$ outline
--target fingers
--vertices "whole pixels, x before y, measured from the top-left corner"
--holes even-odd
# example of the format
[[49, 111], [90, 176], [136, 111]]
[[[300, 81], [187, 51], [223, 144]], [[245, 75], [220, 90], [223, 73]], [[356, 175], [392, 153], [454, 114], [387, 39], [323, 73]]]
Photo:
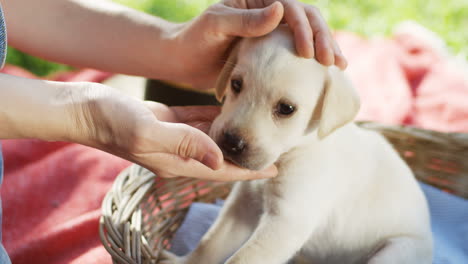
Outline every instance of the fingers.
[[218, 25], [216, 32], [234, 36], [249, 37], [262, 36], [274, 30], [278, 25], [281, 20], [285, 21], [290, 27], [294, 33], [296, 49], [299, 55], [308, 58], [316, 58], [319, 63], [329, 66], [334, 64], [344, 70], [347, 66], [347, 62], [332, 35], [327, 24], [317, 8], [308, 4], [304, 4], [296, 0], [265, 0], [261, 1], [247, 0], [245, 2], [239, 1], [224, 1], [224, 4], [214, 5], [217, 7], [212, 9], [215, 19], [210, 20]]
[[205, 18], [212, 26], [218, 34], [231, 36], [250, 37], [255, 37], [267, 34], [274, 30], [280, 22], [283, 16], [283, 7], [278, 1], [266, 7], [259, 9], [240, 9], [231, 7], [221, 4], [211, 6], [209, 10], [204, 13]]
[[258, 179], [269, 178], [276, 176], [278, 170], [273, 166], [261, 171], [254, 171], [239, 167], [227, 162], [223, 162], [218, 170], [213, 170], [192, 159], [185, 159], [178, 156], [165, 153], [147, 154], [139, 159], [145, 160], [144, 164], [150, 164], [151, 166], [147, 168], [153, 171], [159, 176], [164, 177], [172, 177], [179, 176], [196, 178], [208, 180], [221, 181], [234, 181]]
[[200, 130], [206, 134], [209, 134], [209, 131], [211, 127], [212, 123], [212, 121], [189, 121], [191, 122], [187, 122], [186, 124], [199, 130]]
[[302, 5], [295, 1], [284, 1], [285, 10], [284, 15], [284, 19], [286, 23], [290, 26], [294, 33], [296, 48], [299, 55], [308, 58], [312, 58], [316, 55], [314, 49], [314, 41], [313, 28], [309, 25], [309, 21]]
[[176, 113], [172, 110], [167, 105], [160, 103], [152, 101], [144, 101], [145, 105], [149, 108], [156, 117], [159, 120], [165, 122], [179, 122]]
[[307, 17], [309, 25], [313, 32], [314, 39], [315, 55], [316, 59], [321, 63], [327, 66], [333, 65], [334, 64], [343, 70], [346, 68], [347, 64], [346, 60], [343, 55], [338, 45], [334, 39], [330, 31], [328, 26], [325, 21], [318, 8], [303, 3], [303, 7]]
[[[146, 147], [150, 147], [153, 151], [166, 152], [180, 156], [184, 158], [191, 158], [199, 161], [213, 169], [218, 169], [223, 159], [222, 153], [213, 140], [206, 135], [207, 134], [213, 120], [220, 113], [220, 107], [214, 106], [198, 106], [176, 107], [169, 107], [161, 103], [146, 101], [145, 104], [152, 112], [160, 122], [156, 122], [152, 128], [145, 135], [145, 143]], [[145, 153], [144, 150], [139, 153]]]
[[[148, 133], [144, 134], [145, 144], [151, 151], [142, 151], [137, 153], [132, 156], [133, 161], [151, 170], [161, 177], [170, 178], [181, 176], [198, 178], [219, 181], [234, 181], [274, 177], [277, 173], [276, 167], [272, 167], [262, 171], [253, 171], [241, 168], [223, 160], [223, 156], [221, 151], [211, 138], [201, 131], [207, 132], [212, 121], [220, 113], [220, 107], [212, 106], [166, 107], [166, 105], [154, 102], [147, 101], [145, 104], [159, 120], [163, 120], [167, 122], [158, 122], [150, 129]], [[193, 128], [184, 124], [168, 122], [183, 122], [198, 128], [198, 129]]]
[[209, 130], [214, 119], [219, 115], [221, 108], [218, 106], [185, 106], [183, 107], [171, 107], [170, 109], [177, 117], [177, 122], [181, 122], [187, 124], [204, 132], [204, 133], [208, 134]]
[[332, 39], [333, 48], [334, 52], [335, 65], [339, 67], [339, 68], [343, 70], [346, 69], [348, 64], [347, 61], [338, 45], [334, 39]]
[[[301, 3], [295, 0], [278, 0], [284, 5], [284, 21], [290, 26], [294, 33], [296, 48], [299, 55], [309, 59], [315, 57], [317, 61], [327, 66], [333, 65], [334, 64], [344, 70], [347, 66], [346, 60], [334, 39], [325, 20], [321, 14], [318, 8], [310, 5]], [[249, 3], [249, 7], [259, 8], [262, 6], [256, 1], [246, 1]], [[275, 0], [264, 0], [263, 2], [266, 6]]]
[[176, 115], [179, 122], [186, 123], [196, 121], [213, 121], [219, 114], [222, 109], [218, 106], [184, 106], [182, 107], [170, 107], [170, 110]]
[[332, 44], [332, 38], [329, 30], [327, 25], [324, 20], [317, 8], [310, 6], [305, 6], [304, 9], [308, 19], [308, 22], [313, 31], [315, 41], [316, 59], [321, 63], [327, 66], [334, 65], [334, 52]]
[[201, 122], [210, 122], [214, 120], [219, 114], [221, 109], [219, 106], [184, 106], [170, 107], [166, 105], [156, 102], [152, 101], [144, 101], [145, 105], [151, 110], [158, 120], [165, 122], [176, 122], [180, 123]]
[[340, 68], [345, 69], [347, 65], [346, 59], [344, 57], [338, 45], [334, 39], [326, 23], [319, 10], [313, 6], [305, 5], [304, 9], [307, 15], [310, 26], [314, 33], [316, 56], [317, 60], [323, 64], [328, 66], [334, 64]]
[[214, 141], [206, 134], [199, 130], [184, 124], [172, 123], [158, 122], [152, 130], [154, 133], [153, 137], [155, 142], [151, 142], [159, 148], [154, 150], [154, 151], [167, 153], [179, 156], [182, 158], [189, 158], [194, 159], [204, 164], [214, 170], [219, 169], [223, 160], [223, 156], [221, 151]]

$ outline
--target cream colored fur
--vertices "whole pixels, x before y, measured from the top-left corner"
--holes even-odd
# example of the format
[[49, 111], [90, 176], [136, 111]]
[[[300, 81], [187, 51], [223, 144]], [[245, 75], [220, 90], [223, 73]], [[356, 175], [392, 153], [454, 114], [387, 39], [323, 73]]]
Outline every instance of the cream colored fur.
[[[266, 37], [242, 40], [236, 48], [221, 75], [217, 89], [219, 99], [226, 97], [221, 115], [214, 122], [210, 135], [219, 144], [225, 131], [235, 131], [248, 143], [248, 149], [239, 156], [225, 156], [236, 163], [251, 169], [261, 169], [275, 163], [280, 174], [274, 179], [239, 182], [235, 185], [218, 218], [193, 252], [185, 257], [177, 257], [170, 253], [165, 253], [164, 264], [216, 264], [220, 263], [237, 264], [272, 264], [295, 263], [326, 264], [430, 264], [432, 259], [432, 242], [428, 210], [425, 198], [409, 168], [382, 136], [374, 132], [359, 128], [351, 122], [358, 111], [359, 101], [356, 93], [342, 71], [334, 67], [324, 67], [314, 60], [301, 58], [295, 55], [291, 34], [287, 26], [282, 26]], [[296, 112], [289, 117], [277, 117], [274, 112], [278, 103], [286, 101], [296, 106]], [[243, 78], [242, 91], [236, 95], [231, 91], [230, 78]]]

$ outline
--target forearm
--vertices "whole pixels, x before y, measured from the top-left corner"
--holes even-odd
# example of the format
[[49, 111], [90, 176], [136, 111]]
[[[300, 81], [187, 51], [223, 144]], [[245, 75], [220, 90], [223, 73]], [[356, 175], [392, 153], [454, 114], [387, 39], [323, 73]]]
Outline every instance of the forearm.
[[107, 71], [157, 78], [168, 79], [171, 74], [168, 64], [168, 56], [171, 52], [172, 45], [170, 43], [171, 35], [176, 25], [166, 21], [108, 1], [99, 0], [1, 0], [4, 8], [9, 38], [9, 44], [25, 52], [50, 60], [80, 67], [91, 67]]
[[69, 140], [72, 132], [71, 128], [76, 126], [76, 120], [73, 119], [73, 100], [80, 100], [78, 96], [72, 94], [77, 92], [81, 88], [72, 89], [71, 85], [79, 86], [79, 83], [72, 84], [20, 78], [4, 74], [0, 74], [0, 139], [27, 138], [32, 138], [46, 140]]

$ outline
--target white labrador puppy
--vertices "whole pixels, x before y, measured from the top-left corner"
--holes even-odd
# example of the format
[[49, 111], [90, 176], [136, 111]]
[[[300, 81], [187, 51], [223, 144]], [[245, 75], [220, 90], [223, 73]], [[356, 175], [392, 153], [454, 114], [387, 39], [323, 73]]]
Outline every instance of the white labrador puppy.
[[261, 169], [275, 163], [280, 174], [274, 179], [239, 182], [235, 185], [216, 221], [192, 253], [184, 257], [177, 257], [165, 251], [163, 263], [212, 264], [278, 264], [289, 263], [332, 264], [365, 263], [376, 264], [430, 264], [432, 259], [432, 242], [428, 210], [425, 198], [409, 168], [382, 136], [375, 132], [362, 129], [351, 122], [359, 110], [359, 99], [354, 89], [341, 71], [334, 67], [325, 67], [313, 60], [296, 57], [291, 33], [285, 25], [265, 37], [243, 40], [235, 47], [218, 80], [217, 97], [225, 100], [222, 112], [213, 124], [210, 134], [222, 149], [226, 158], [241, 166], [252, 169]]

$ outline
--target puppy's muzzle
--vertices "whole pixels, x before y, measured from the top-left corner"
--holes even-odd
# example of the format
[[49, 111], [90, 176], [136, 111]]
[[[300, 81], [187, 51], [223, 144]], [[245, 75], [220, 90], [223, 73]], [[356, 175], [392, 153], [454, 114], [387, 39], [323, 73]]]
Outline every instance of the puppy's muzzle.
[[235, 133], [229, 132], [224, 132], [222, 138], [220, 146], [223, 152], [230, 156], [238, 156], [244, 153], [247, 148], [247, 144], [245, 140], [242, 137]]

